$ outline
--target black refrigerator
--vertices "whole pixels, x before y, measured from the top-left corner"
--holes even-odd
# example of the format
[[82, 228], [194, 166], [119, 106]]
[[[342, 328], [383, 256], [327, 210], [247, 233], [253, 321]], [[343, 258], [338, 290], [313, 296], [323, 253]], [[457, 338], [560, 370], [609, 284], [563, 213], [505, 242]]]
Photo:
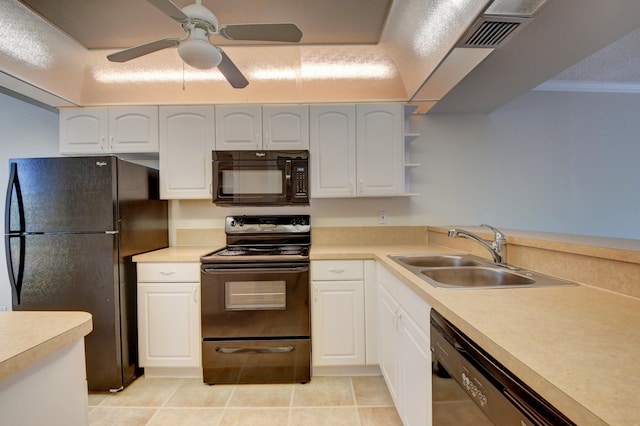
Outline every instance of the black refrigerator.
[[93, 331], [84, 338], [89, 391], [114, 391], [122, 389], [138, 376], [137, 355], [136, 273], [133, 255], [168, 246], [168, 202], [159, 199], [159, 176], [156, 170], [122, 160], [114, 156], [9, 159], [10, 173], [5, 206], [5, 244], [9, 281], [12, 287], [13, 310], [70, 310], [85, 311], [93, 314]]

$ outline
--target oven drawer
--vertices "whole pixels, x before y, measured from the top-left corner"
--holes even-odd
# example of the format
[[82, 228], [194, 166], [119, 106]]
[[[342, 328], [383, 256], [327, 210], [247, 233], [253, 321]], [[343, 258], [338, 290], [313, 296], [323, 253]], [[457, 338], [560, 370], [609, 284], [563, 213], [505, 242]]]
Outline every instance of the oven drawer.
[[160, 262], [156, 263], [137, 263], [137, 276], [138, 282], [200, 282], [200, 263], [190, 262]]
[[315, 281], [355, 280], [364, 280], [364, 262], [361, 260], [323, 260], [315, 261], [315, 260], [311, 262], [311, 279]]
[[310, 379], [310, 339], [305, 339], [275, 340], [244, 340], [222, 341], [204, 341], [202, 346], [203, 364], [203, 380], [207, 384], [263, 383], [307, 383]]

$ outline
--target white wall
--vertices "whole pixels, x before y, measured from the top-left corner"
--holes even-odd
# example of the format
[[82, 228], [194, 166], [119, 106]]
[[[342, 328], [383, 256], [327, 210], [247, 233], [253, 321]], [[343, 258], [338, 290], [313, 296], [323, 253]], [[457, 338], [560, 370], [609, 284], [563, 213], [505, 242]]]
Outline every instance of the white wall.
[[[0, 93], [0, 193], [4, 201], [8, 179], [8, 158], [43, 156], [58, 156], [58, 113], [44, 109]], [[0, 255], [2, 259], [0, 263], [0, 309], [11, 308], [11, 291], [6, 268], [4, 242], [0, 246]]]
[[640, 95], [629, 94], [568, 93], [531, 91], [490, 115], [455, 115], [427, 116], [413, 121], [414, 129], [424, 136], [414, 143], [415, 154], [423, 167], [415, 172], [417, 189], [422, 195], [419, 201], [421, 211], [428, 224], [471, 224], [488, 223], [499, 227], [625, 238], [640, 239]]

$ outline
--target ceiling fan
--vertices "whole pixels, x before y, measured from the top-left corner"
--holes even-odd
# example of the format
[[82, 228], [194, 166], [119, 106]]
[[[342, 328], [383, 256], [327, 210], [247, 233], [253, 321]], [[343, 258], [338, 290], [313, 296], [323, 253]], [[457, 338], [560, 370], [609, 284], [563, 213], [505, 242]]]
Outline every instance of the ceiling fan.
[[209, 36], [220, 35], [230, 40], [242, 40], [292, 42], [299, 42], [302, 36], [302, 32], [294, 23], [273, 23], [220, 25], [215, 15], [201, 4], [200, 0], [181, 9], [170, 0], [146, 0], [181, 25], [186, 34], [185, 39], [165, 38], [136, 46], [108, 55], [107, 59], [113, 62], [125, 62], [166, 48], [178, 46], [178, 52], [183, 61], [195, 68], [202, 69], [210, 69], [216, 67], [234, 88], [245, 88], [249, 82], [222, 49], [209, 42]]

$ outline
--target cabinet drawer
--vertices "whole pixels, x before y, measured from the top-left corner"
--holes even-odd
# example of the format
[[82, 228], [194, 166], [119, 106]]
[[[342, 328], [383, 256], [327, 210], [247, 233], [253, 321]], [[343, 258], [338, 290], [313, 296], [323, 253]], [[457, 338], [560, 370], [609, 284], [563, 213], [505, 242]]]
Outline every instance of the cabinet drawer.
[[184, 262], [165, 262], [161, 263], [137, 263], [137, 274], [138, 282], [200, 282], [200, 263]]
[[360, 260], [347, 260], [345, 261], [331, 260], [325, 261], [311, 261], [311, 280], [364, 280], [364, 263]]

